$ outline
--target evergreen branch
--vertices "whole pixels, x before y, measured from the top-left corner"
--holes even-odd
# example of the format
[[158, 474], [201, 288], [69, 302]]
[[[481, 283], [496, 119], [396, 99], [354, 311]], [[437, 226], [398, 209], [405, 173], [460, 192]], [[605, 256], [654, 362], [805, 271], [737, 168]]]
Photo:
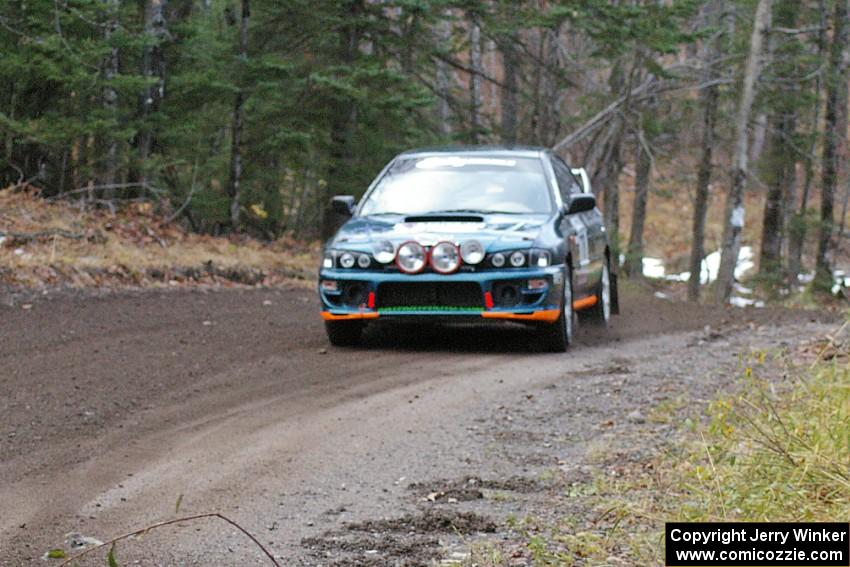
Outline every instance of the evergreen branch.
[[90, 64], [82, 60], [72, 47], [65, 37], [62, 29], [60, 12], [58, 0], [54, 0], [54, 26], [60, 40], [72, 57], [75, 60], [80, 64], [93, 70], [99, 71], [98, 67]]

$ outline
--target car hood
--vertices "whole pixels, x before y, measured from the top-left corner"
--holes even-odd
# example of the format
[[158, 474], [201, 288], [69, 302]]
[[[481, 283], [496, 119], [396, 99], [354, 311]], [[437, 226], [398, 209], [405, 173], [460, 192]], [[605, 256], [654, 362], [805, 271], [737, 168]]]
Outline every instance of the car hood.
[[421, 215], [413, 216], [391, 215], [362, 216], [354, 217], [342, 226], [330, 243], [331, 247], [364, 251], [370, 251], [372, 243], [387, 240], [396, 245], [412, 240], [427, 246], [441, 241], [460, 242], [470, 239], [479, 240], [489, 252], [512, 248], [516, 249], [531, 246], [537, 238], [548, 218], [545, 214], [516, 215], [494, 214], [490, 215], [474, 214], [465, 215]]

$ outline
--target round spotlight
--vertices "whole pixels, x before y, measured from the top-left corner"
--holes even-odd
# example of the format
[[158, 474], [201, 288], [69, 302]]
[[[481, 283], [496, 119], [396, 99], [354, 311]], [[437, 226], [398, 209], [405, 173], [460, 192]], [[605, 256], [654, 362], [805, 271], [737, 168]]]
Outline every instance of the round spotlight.
[[525, 261], [525, 253], [519, 251], [513, 252], [510, 257], [510, 262], [513, 267], [520, 267], [524, 265]]
[[410, 241], [403, 244], [399, 247], [396, 259], [396, 263], [400, 270], [406, 273], [412, 274], [420, 272], [424, 269], [426, 262], [426, 252], [423, 246], [414, 241]]
[[437, 272], [443, 274], [447, 274], [455, 272], [460, 266], [460, 252], [455, 244], [449, 242], [440, 242], [433, 247], [430, 254], [430, 260], [432, 268]]
[[369, 268], [371, 264], [371, 260], [368, 254], [361, 254], [357, 259], [357, 264], [359, 268], [364, 269]]
[[352, 268], [355, 263], [355, 257], [350, 253], [346, 252], [341, 255], [339, 260], [340, 264], [343, 268]]
[[485, 251], [483, 246], [479, 241], [473, 240], [462, 242], [460, 249], [460, 253], [463, 260], [466, 264], [479, 264], [485, 258]]
[[497, 253], [492, 256], [491, 261], [494, 267], [499, 268], [504, 266], [506, 260], [504, 254], [500, 253]]
[[392, 262], [395, 257], [395, 248], [390, 241], [387, 240], [376, 243], [373, 249], [374, 258], [380, 263], [385, 264]]

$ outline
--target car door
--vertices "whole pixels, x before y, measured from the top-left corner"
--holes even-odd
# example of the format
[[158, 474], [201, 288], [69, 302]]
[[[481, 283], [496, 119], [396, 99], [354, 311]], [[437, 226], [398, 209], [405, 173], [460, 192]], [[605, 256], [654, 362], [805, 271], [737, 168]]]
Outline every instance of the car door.
[[[598, 260], [598, 253], [595, 241], [599, 223], [595, 222], [594, 213], [599, 213], [595, 210], [582, 213], [565, 215], [564, 221], [567, 225], [563, 232], [567, 235], [572, 235], [573, 239], [570, 245], [572, 250], [574, 274], [573, 274], [577, 299], [593, 293], [599, 280], [601, 265]], [[552, 155], [552, 164], [558, 186], [563, 202], [568, 205], [573, 195], [582, 193], [582, 186], [571, 172], [569, 168], [559, 157]]]

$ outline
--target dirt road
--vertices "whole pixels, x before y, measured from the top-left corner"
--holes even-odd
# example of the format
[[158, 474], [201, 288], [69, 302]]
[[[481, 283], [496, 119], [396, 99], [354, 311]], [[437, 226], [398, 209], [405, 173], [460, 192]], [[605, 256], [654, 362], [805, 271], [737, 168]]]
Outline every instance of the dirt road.
[[[503, 533], [505, 516], [555, 506], [544, 486], [553, 474], [583, 474], [589, 448], [601, 447], [615, 456], [622, 441], [648, 425], [639, 417], [667, 399], [701, 399], [729, 380], [737, 352], [753, 345], [777, 346], [822, 328], [811, 314], [685, 306], [632, 293], [623, 298], [623, 313], [607, 333], [583, 331], [568, 355], [533, 353], [533, 336], [522, 328], [376, 328], [359, 350], [328, 348], [311, 291], [293, 290], [131, 292], [102, 298], [60, 297], [36, 301], [30, 308], [0, 306], [0, 565], [42, 565], [45, 551], [66, 546], [66, 534], [73, 532], [102, 540], [157, 521], [179, 516], [218, 510], [257, 535], [285, 565], [416, 565], [462, 554], [470, 539]], [[166, 565], [263, 565], [263, 558], [231, 526], [206, 520], [154, 532], [118, 547], [121, 564]]]

